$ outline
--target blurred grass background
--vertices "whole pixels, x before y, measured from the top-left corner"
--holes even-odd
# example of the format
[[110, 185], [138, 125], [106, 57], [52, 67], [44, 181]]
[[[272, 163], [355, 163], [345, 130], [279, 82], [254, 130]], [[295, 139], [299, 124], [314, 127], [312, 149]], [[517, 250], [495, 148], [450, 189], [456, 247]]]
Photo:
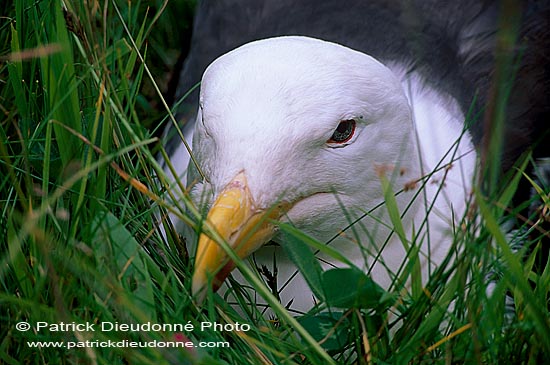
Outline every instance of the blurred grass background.
[[[0, 21], [0, 277], [0, 363], [11, 364], [326, 364], [485, 363], [539, 363], [550, 350], [550, 316], [547, 308], [550, 286], [550, 266], [546, 261], [538, 272], [532, 269], [542, 233], [534, 236], [532, 252], [510, 250], [509, 242], [527, 235], [520, 229], [517, 237], [506, 236], [499, 225], [515, 214], [506, 209], [529, 161], [528, 157], [488, 196], [477, 190], [474, 209], [457, 232], [449, 262], [437, 271], [423, 291], [414, 295], [380, 292], [369, 303], [358, 301], [372, 285], [363, 273], [341, 272], [333, 280], [338, 283], [351, 277], [366, 284], [351, 292], [347, 301], [338, 301], [330, 286], [326, 295], [334, 310], [300, 318], [298, 322], [281, 313], [277, 321], [264, 319], [259, 310], [244, 305], [240, 315], [214, 294], [202, 309], [193, 305], [190, 295], [190, 264], [181, 238], [166, 225], [169, 234], [163, 239], [155, 213], [160, 206], [183, 216], [184, 207], [174, 207], [159, 198], [165, 190], [165, 177], [154, 157], [163, 150], [158, 141], [168, 112], [163, 106], [163, 99], [170, 105], [175, 86], [172, 72], [179, 69], [188, 44], [195, 1], [105, 1], [44, 1], [19, 0], [3, 3]], [[158, 332], [18, 332], [14, 326], [21, 321], [74, 322], [165, 323], [236, 322], [252, 324], [250, 332], [191, 331], [183, 334], [193, 341], [229, 341], [230, 348], [186, 349], [160, 348], [94, 348], [78, 349], [30, 348], [25, 341], [63, 340], [68, 341], [103, 340], [178, 340], [177, 334]], [[296, 246], [321, 245], [286, 227]], [[397, 314], [401, 328], [391, 337], [387, 325], [389, 311]], [[514, 293], [515, 305], [507, 311], [504, 302], [508, 293]], [[304, 327], [318, 343], [303, 336]], [[492, 281], [492, 295], [488, 294], [489, 277]], [[450, 315], [444, 311], [454, 302]]]

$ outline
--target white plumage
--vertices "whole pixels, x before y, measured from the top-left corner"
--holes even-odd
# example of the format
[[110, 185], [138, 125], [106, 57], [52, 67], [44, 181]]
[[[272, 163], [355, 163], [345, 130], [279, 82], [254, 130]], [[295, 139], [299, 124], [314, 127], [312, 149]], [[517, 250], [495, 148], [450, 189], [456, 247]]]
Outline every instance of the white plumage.
[[[371, 273], [375, 281], [388, 289], [406, 258], [405, 247], [420, 243], [423, 281], [446, 255], [453, 239], [453, 230], [459, 229], [469, 198], [476, 157], [469, 134], [463, 132], [464, 115], [452, 97], [423, 84], [421, 77], [414, 73], [405, 73], [406, 65], [392, 64], [387, 67], [368, 55], [337, 44], [306, 37], [279, 37], [249, 43], [220, 57], [209, 66], [202, 79], [199, 108], [193, 139], [193, 151], [207, 180], [202, 181], [191, 163], [187, 181], [197, 206], [210, 208], [239, 200], [237, 206], [218, 214], [216, 229], [235, 247], [239, 247], [243, 232], [250, 232], [249, 222], [275, 206], [280, 206], [275, 218], [288, 222], [323, 242], [329, 240], [356, 219], [371, 212], [330, 244], [360, 268]], [[279, 293], [284, 306], [292, 300], [292, 310], [305, 311], [313, 305], [312, 293], [299, 275]], [[394, 234], [384, 201], [381, 180], [382, 175], [390, 181], [398, 204], [408, 241], [406, 245]], [[209, 276], [227, 261], [219, 249], [209, 248], [209, 260], [197, 258], [193, 285], [195, 293], [200, 293]], [[278, 281], [280, 287], [295, 272], [294, 266], [277, 247], [258, 248], [255, 254], [257, 264], [272, 267], [273, 250], [277, 251]], [[281, 240], [274, 225], [267, 225], [253, 244], [248, 245], [239, 255], [243, 257], [270, 239]], [[340, 142], [330, 138], [344, 120], [339, 132], [353, 133], [349, 140]], [[188, 156], [180, 148], [172, 157], [182, 169]], [[234, 225], [227, 214], [245, 215]], [[201, 246], [216, 246], [208, 237], [203, 236]], [[247, 196], [233, 198], [234, 191]], [[322, 262], [324, 267], [342, 264]], [[229, 192], [231, 198], [219, 198]], [[199, 249], [199, 257], [208, 251]]]

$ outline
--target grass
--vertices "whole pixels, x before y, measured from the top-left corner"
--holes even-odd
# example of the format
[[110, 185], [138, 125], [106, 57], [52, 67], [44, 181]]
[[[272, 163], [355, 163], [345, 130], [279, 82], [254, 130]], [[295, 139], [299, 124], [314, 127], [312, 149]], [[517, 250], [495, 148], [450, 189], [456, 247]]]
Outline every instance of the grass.
[[[510, 363], [539, 364], [550, 351], [548, 302], [550, 286], [550, 265], [547, 261], [535, 272], [535, 258], [543, 234], [526, 224], [515, 233], [504, 232], [501, 224], [517, 217], [518, 211], [508, 209], [515, 190], [531, 163], [528, 155], [506, 179], [489, 178], [491, 188], [476, 188], [470, 216], [456, 232], [453, 248], [447, 260], [431, 277], [425, 288], [417, 287], [412, 295], [381, 290], [366, 274], [350, 269], [322, 271], [309, 256], [313, 247], [338, 258], [338, 253], [287, 225], [281, 226], [293, 244], [291, 251], [313, 290], [330, 305], [330, 310], [296, 318], [282, 307], [254, 271], [239, 262], [254, 289], [272, 303], [279, 320], [271, 321], [262, 316], [261, 310], [246, 305], [246, 297], [240, 297], [242, 313], [238, 313], [218, 295], [210, 294], [202, 309], [193, 304], [190, 292], [190, 263], [183, 240], [166, 224], [167, 239], [161, 234], [155, 213], [159, 207], [189, 221], [186, 196], [174, 188], [174, 193], [183, 203], [175, 205], [162, 200], [167, 178], [154, 157], [160, 151], [158, 121], [169, 113], [161, 107], [163, 98], [155, 90], [154, 83], [166, 85], [165, 74], [175, 60], [179, 40], [172, 31], [180, 20], [176, 15], [189, 13], [194, 4], [151, 2], [65, 2], [65, 11], [59, 2], [17, 0], [13, 6], [7, 5], [0, 22], [0, 107], [4, 116], [0, 123], [0, 363], [12, 364], [301, 364]], [[193, 349], [156, 347], [134, 348], [93, 347], [70, 349], [28, 347], [28, 341], [185, 341], [227, 341], [231, 346]], [[15, 324], [23, 321], [56, 323], [189, 324], [195, 329], [179, 331], [68, 331], [43, 330], [18, 331]], [[251, 324], [251, 331], [219, 331], [200, 328], [202, 323]], [[509, 242], [529, 237], [533, 251], [511, 249]], [[357, 288], [343, 296], [337, 285], [344, 280], [358, 282]], [[399, 213], [391, 203], [391, 194], [386, 194], [393, 223], [399, 228]], [[508, 314], [505, 304], [508, 293], [514, 294], [515, 303]], [[414, 273], [414, 264], [399, 273], [403, 281]], [[390, 311], [399, 317], [400, 330], [395, 327]], [[540, 191], [548, 210], [548, 196]]]

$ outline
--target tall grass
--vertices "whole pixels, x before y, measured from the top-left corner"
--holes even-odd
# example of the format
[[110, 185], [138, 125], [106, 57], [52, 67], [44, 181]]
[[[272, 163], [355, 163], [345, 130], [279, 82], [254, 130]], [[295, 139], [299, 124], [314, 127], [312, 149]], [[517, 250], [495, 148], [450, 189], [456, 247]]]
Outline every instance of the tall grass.
[[[277, 321], [264, 318], [260, 309], [248, 306], [245, 294], [238, 295], [240, 284], [234, 283], [242, 311], [238, 313], [218, 295], [210, 293], [203, 307], [196, 307], [190, 294], [190, 263], [183, 240], [164, 219], [167, 236], [162, 235], [156, 211], [170, 212], [192, 222], [186, 211], [187, 198], [179, 186], [170, 191], [178, 205], [159, 198], [166, 194], [168, 177], [159, 167], [154, 156], [163, 152], [158, 140], [158, 121], [169, 112], [161, 107], [162, 96], [154, 91], [167, 70], [148, 67], [171, 61], [171, 39], [165, 36], [180, 20], [172, 15], [190, 10], [193, 4], [124, 2], [46, 1], [17, 0], [0, 22], [0, 106], [4, 115], [0, 125], [0, 324], [0, 363], [11, 364], [342, 364], [467, 363], [538, 363], [549, 350], [550, 316], [547, 309], [550, 286], [550, 264], [537, 273], [532, 269], [542, 233], [530, 234], [535, 250], [527, 256], [525, 249], [511, 250], [509, 242], [534, 232], [527, 225], [512, 238], [500, 225], [517, 212], [506, 209], [530, 162], [528, 158], [493, 190], [477, 189], [470, 214], [457, 229], [450, 257], [432, 276], [425, 288], [417, 288], [414, 295], [383, 291], [363, 273], [352, 270], [320, 271], [310, 248], [323, 250], [340, 259], [337, 253], [286, 224], [281, 226], [291, 241], [298, 266], [329, 310], [297, 318], [285, 310], [253, 270], [239, 262], [257, 292], [273, 303]], [[31, 348], [27, 341], [183, 341], [188, 338], [196, 344], [202, 341], [228, 341], [230, 347], [192, 348], [143, 347]], [[139, 331], [17, 330], [16, 323], [54, 323], [191, 324], [195, 330], [171, 331]], [[200, 331], [200, 323], [251, 324], [251, 331]], [[337, 284], [344, 280], [358, 282], [357, 288], [343, 295]], [[414, 273], [414, 265], [404, 268], [400, 275], [404, 281]], [[508, 313], [505, 304], [508, 294], [513, 293], [515, 303]], [[388, 204], [395, 225], [399, 227], [399, 213]]]

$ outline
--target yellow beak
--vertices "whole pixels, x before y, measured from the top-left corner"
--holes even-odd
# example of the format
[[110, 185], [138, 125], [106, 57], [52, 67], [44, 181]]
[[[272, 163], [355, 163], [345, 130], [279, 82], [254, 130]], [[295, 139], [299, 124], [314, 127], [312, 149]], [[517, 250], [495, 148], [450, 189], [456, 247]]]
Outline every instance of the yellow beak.
[[[255, 210], [253, 198], [248, 187], [245, 175], [242, 171], [226, 186], [214, 203], [207, 216], [207, 223], [224, 239], [240, 258], [245, 258], [251, 254], [272, 238], [275, 228], [269, 221], [281, 217], [281, 209], [261, 210]], [[199, 238], [192, 281], [192, 292], [199, 302], [203, 300], [206, 292], [205, 288], [210, 278], [215, 291], [220, 286], [235, 266], [221, 246], [204, 232]]]

